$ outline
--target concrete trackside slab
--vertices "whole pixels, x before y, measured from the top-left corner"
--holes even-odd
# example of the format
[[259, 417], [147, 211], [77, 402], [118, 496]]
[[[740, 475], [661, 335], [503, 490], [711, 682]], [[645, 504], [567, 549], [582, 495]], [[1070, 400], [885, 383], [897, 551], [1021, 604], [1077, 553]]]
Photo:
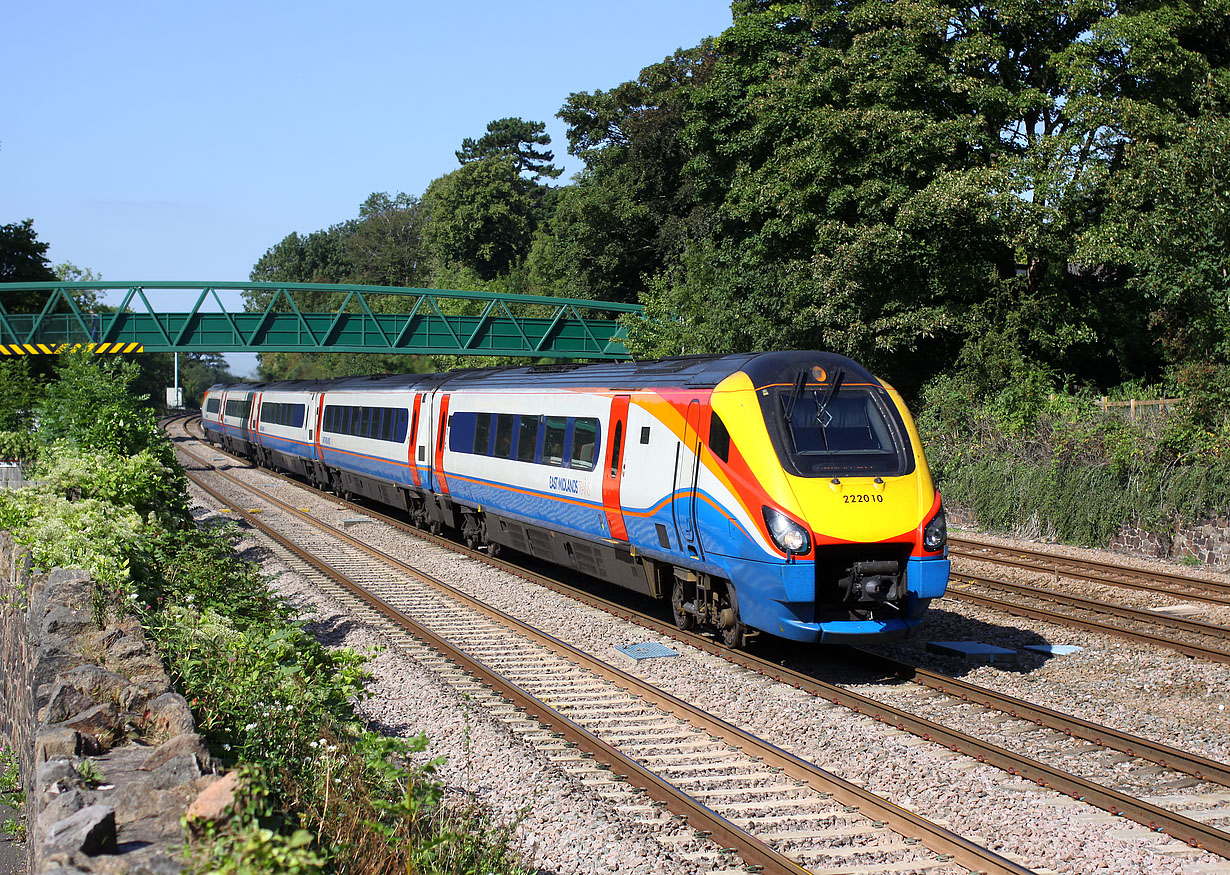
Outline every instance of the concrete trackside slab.
[[989, 663], [1005, 663], [1016, 662], [1019, 654], [1015, 650], [972, 641], [933, 641], [926, 644], [926, 651], [940, 655], [958, 657], [970, 662]]
[[615, 648], [618, 655], [634, 663], [645, 659], [675, 657], [679, 655], [677, 651], [655, 642], [646, 642], [619, 646]]

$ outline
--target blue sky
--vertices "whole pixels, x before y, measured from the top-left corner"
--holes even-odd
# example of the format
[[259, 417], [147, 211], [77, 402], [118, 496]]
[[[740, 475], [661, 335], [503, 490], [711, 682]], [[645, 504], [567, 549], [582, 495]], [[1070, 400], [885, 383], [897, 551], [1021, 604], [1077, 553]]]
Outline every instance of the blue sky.
[[568, 168], [562, 182], [581, 165], [566, 154], [565, 126], [553, 117], [571, 92], [611, 88], [682, 47], [719, 33], [730, 24], [729, 5], [721, 0], [625, 0], [619, 3], [503, 3], [335, 2], [91, 3], [47, 1], [6, 5], [0, 70], [0, 224], [30, 218], [53, 263], [70, 261], [110, 280], [242, 281], [262, 253], [292, 231], [309, 232], [355, 216], [360, 203], [373, 191], [422, 193], [431, 180], [458, 167], [454, 154], [463, 138], [480, 136], [491, 119], [510, 116], [546, 122], [557, 161]]

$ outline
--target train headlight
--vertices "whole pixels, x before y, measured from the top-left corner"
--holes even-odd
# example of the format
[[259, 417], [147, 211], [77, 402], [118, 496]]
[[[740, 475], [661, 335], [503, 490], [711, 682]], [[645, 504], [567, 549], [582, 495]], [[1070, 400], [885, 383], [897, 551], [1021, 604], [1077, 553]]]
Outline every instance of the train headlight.
[[946, 546], [947, 538], [945, 513], [942, 504], [935, 515], [926, 525], [923, 532], [923, 548], [930, 552], [939, 552]]
[[769, 507], [765, 506], [762, 511], [770, 534], [776, 545], [785, 552], [792, 555], [802, 555], [810, 552], [810, 536], [806, 529], [783, 514]]

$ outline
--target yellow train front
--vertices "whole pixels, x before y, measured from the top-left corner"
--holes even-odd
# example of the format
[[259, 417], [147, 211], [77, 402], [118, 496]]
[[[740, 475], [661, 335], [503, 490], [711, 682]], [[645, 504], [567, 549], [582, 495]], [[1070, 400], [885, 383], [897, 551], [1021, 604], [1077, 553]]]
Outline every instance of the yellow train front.
[[711, 624], [733, 646], [757, 629], [792, 640], [830, 642], [898, 638], [921, 621], [930, 600], [945, 593], [949, 572], [944, 513], [912, 419], [899, 394], [850, 359], [820, 352], [783, 352], [754, 355], [715, 385], [708, 397], [709, 428], [702, 427], [696, 521], [705, 566], [721, 568], [716, 574], [687, 574], [675, 582], [672, 598], [676, 622], [683, 628], [697, 621]]

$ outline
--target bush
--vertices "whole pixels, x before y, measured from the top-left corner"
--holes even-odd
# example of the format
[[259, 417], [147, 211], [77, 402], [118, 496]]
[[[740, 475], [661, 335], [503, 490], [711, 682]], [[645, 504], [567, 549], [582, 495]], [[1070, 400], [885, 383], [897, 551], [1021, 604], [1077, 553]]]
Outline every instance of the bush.
[[292, 615], [254, 565], [238, 558], [232, 550], [239, 531], [232, 525], [200, 530], [190, 516], [184, 476], [151, 414], [124, 393], [134, 374], [126, 365], [69, 356], [61, 368], [61, 382], [48, 388], [43, 425], [36, 437], [43, 446], [36, 486], [0, 494], [0, 527], [30, 549], [35, 566], [87, 568], [95, 579], [95, 620], [128, 610], [138, 613], [162, 653], [178, 691], [189, 699], [202, 734], [224, 760], [247, 775], [243, 813], [228, 824], [206, 825], [203, 838], [189, 848], [193, 869], [242, 874], [269, 872], [518, 872], [508, 841], [513, 826], [492, 824], [480, 808], [446, 806], [433, 761], [422, 762], [427, 739], [388, 739], [368, 730], [354, 707], [364, 694], [364, 658], [348, 650], [327, 650], [290, 619]]
[[918, 422], [933, 473], [946, 501], [969, 508], [983, 527], [1030, 536], [1046, 536], [1073, 543], [1104, 544], [1126, 523], [1154, 529], [1186, 526], [1224, 509], [1230, 501], [1230, 428], [1224, 416], [1219, 421], [1196, 396], [1186, 398], [1179, 409], [1131, 422], [1119, 408], [1104, 412], [1092, 394], [1057, 390], [1045, 380], [1022, 381], [998, 392], [984, 393], [959, 376], [936, 379], [926, 389]]

